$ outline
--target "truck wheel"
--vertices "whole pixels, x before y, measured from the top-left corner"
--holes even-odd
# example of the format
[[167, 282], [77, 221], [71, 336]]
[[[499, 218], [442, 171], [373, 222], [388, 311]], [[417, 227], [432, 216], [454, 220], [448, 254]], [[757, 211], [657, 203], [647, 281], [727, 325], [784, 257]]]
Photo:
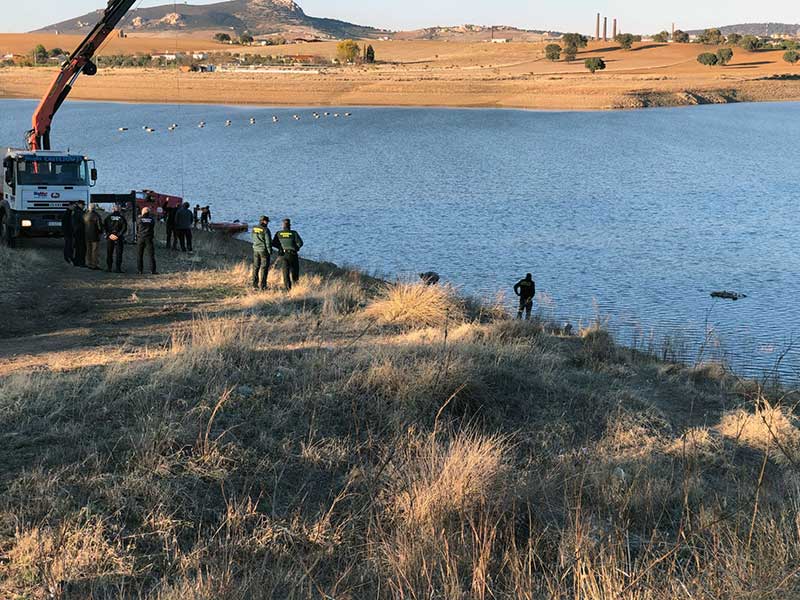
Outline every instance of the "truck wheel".
[[12, 231], [12, 228], [9, 226], [7, 217], [4, 213], [0, 215], [0, 241], [5, 245], [10, 248], [14, 248], [16, 244], [16, 241]]

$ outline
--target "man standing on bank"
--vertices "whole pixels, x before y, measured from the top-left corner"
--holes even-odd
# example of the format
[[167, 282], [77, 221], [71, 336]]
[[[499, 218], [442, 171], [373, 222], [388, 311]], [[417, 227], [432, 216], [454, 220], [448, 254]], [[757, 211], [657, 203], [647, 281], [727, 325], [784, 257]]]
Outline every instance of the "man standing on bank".
[[89, 205], [89, 210], [84, 214], [85, 231], [86, 253], [86, 259], [89, 270], [100, 270], [98, 252], [99, 254], [99, 247], [103, 226], [101, 218], [97, 211], [97, 206], [93, 203]]
[[252, 231], [253, 257], [253, 264], [252, 283], [254, 289], [266, 290], [270, 265], [271, 256], [272, 236], [268, 227], [270, 220], [267, 216], [262, 216], [260, 220], [259, 225], [254, 227]]
[[179, 240], [182, 252], [193, 251], [192, 242], [192, 237], [193, 215], [188, 202], [186, 202], [176, 211], [174, 225], [178, 240]]
[[536, 289], [535, 282], [533, 281], [532, 274], [528, 273], [525, 278], [519, 281], [514, 287], [514, 292], [519, 298], [519, 308], [517, 318], [521, 320], [524, 311], [526, 314], [526, 320], [530, 320]]
[[157, 275], [156, 265], [154, 239], [156, 220], [151, 214], [149, 207], [143, 208], [137, 224], [138, 243], [137, 246], [137, 260], [138, 274], [143, 274], [144, 258], [144, 254], [146, 250], [149, 254], [151, 273]]
[[299, 279], [299, 251], [303, 246], [303, 241], [299, 234], [291, 228], [291, 220], [286, 218], [283, 222], [283, 229], [276, 234], [272, 242], [273, 247], [277, 248], [283, 258], [282, 265], [283, 278], [285, 289], [288, 291], [292, 289], [293, 283], [297, 283]]
[[122, 273], [122, 263], [124, 244], [124, 237], [127, 232], [128, 226], [127, 220], [122, 214], [119, 206], [115, 205], [112, 213], [105, 218], [104, 227], [107, 239], [107, 268], [108, 272], [112, 272], [112, 260], [116, 258], [115, 264], [117, 273]]
[[73, 230], [72, 220], [73, 210], [75, 203], [71, 201], [62, 215], [61, 225], [64, 242], [64, 248], [63, 252], [65, 261], [68, 263], [72, 263], [74, 255]]
[[73, 208], [72, 213], [73, 248], [74, 252], [72, 264], [76, 267], [86, 267], [86, 243], [84, 217], [85, 212], [84, 209], [85, 203], [81, 200], [76, 203]]

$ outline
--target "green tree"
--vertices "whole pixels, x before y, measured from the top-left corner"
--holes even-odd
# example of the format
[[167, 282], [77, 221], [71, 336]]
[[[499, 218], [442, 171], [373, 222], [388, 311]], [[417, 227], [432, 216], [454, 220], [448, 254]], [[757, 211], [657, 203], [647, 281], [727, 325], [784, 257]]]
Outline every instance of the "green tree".
[[562, 49], [560, 45], [556, 44], [548, 44], [545, 48], [545, 55], [547, 59], [554, 62], [559, 60], [561, 56]]
[[586, 68], [593, 74], [599, 70], [604, 70], [606, 67], [606, 65], [602, 58], [595, 57], [593, 58], [587, 58], [584, 63]]
[[732, 60], [734, 53], [732, 49], [728, 48], [720, 48], [717, 53], [718, 64], [722, 65], [726, 65]]
[[566, 46], [562, 52], [565, 62], [571, 62], [575, 60], [578, 52], [578, 49], [574, 46]]
[[635, 36], [631, 34], [625, 34], [621, 33], [616, 36], [616, 41], [620, 44], [621, 48], [625, 50], [629, 50], [632, 48], [635, 38]]
[[242, 34], [239, 39], [240, 43], [244, 45], [250, 44], [253, 43], [254, 39], [252, 35], [248, 34]]
[[663, 31], [652, 36], [653, 41], [659, 43], [666, 43], [669, 41], [670, 35], [668, 31]]
[[366, 64], [371, 64], [375, 62], [375, 51], [372, 45], [368, 45], [365, 51], [364, 60]]
[[32, 52], [32, 56], [36, 64], [46, 63], [48, 59], [49, 55], [48, 51], [42, 44], [38, 44]]
[[800, 53], [795, 50], [788, 50], [783, 56], [783, 60], [788, 63], [793, 65], [797, 64], [800, 59]]
[[797, 50], [800, 46], [797, 41], [793, 40], [782, 40], [781, 45], [782, 49], [787, 50]]
[[689, 34], [681, 30], [676, 30], [673, 37], [673, 41], [677, 43], [690, 43], [690, 38]]
[[67, 54], [66, 53], [63, 49], [59, 48], [54, 48], [50, 50], [49, 51], [49, 56], [52, 57], [57, 57], [63, 55]]
[[562, 40], [567, 47], [572, 46], [576, 48], [583, 48], [587, 46], [588, 42], [588, 38], [582, 34], [576, 33], [567, 33], [563, 35]]
[[223, 43], [230, 42], [231, 40], [231, 36], [227, 33], [216, 33], [214, 36], [214, 40]]
[[747, 51], [752, 52], [761, 48], [762, 44], [761, 40], [757, 37], [752, 35], [745, 35], [740, 41], [740, 46]]
[[708, 52], [706, 53], [702, 53], [697, 57], [697, 61], [701, 64], [708, 66], [714, 66], [718, 64], [719, 60], [717, 54]]
[[732, 33], [727, 36], [726, 40], [727, 44], [735, 46], [739, 45], [742, 39], [742, 35], [741, 35], [737, 33]]
[[698, 41], [701, 43], [709, 45], [719, 45], [723, 43], [725, 38], [722, 34], [720, 29], [716, 28], [711, 28], [706, 30], [699, 36]]
[[341, 41], [337, 46], [337, 57], [341, 63], [346, 64], [355, 62], [359, 55], [360, 50], [358, 44], [352, 39]]

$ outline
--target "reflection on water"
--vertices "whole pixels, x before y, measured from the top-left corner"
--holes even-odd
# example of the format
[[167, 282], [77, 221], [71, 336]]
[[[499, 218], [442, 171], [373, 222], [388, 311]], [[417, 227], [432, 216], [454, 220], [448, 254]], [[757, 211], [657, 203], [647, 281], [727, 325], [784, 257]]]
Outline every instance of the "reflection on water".
[[[351, 118], [312, 118], [310, 109], [68, 103], [57, 121], [53, 139], [96, 158], [102, 174], [98, 192], [148, 188], [183, 194], [192, 202], [213, 204], [215, 218], [255, 221], [262, 212], [276, 220], [290, 215], [306, 241], [307, 254], [385, 274], [405, 276], [432, 269], [470, 293], [493, 296], [531, 270], [536, 276], [542, 313], [577, 324], [601, 317], [626, 341], [690, 359], [724, 356], [743, 372], [757, 375], [780, 359], [800, 327], [797, 239], [798, 162], [789, 142], [800, 138], [800, 104], [735, 105], [627, 112], [577, 113], [471, 110], [355, 109]], [[35, 103], [3, 100], [0, 140], [21, 140]], [[798, 375], [800, 356], [793, 348], [781, 361], [782, 374]], [[749, 297], [736, 303], [710, 299], [710, 291], [743, 291]], [[166, 130], [173, 121], [181, 126], [174, 133]]]

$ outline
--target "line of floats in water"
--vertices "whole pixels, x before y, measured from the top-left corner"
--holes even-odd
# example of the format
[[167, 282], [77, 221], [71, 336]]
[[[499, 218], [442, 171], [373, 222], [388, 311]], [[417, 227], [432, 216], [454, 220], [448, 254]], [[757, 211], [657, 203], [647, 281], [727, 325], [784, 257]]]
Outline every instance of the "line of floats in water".
[[[326, 118], [330, 117], [337, 118], [343, 117], [348, 118], [352, 116], [351, 112], [339, 113], [333, 113], [327, 112], [321, 113], [315, 112], [311, 114], [314, 119]], [[148, 133], [153, 133], [157, 130], [146, 125], [141, 128]], [[172, 123], [167, 129], [169, 131], [175, 131], [180, 126], [176, 123]], [[272, 115], [272, 123], [279, 123], [280, 119], [277, 115]], [[301, 121], [301, 115], [295, 114], [291, 116], [294, 121]], [[205, 128], [207, 121], [200, 121], [197, 126], [199, 128]], [[229, 119], [225, 121], [225, 127], [230, 127], [234, 122]], [[249, 125], [255, 125], [257, 121], [255, 117], [249, 119]], [[117, 131], [124, 132], [129, 131], [129, 127], [120, 127]]]

